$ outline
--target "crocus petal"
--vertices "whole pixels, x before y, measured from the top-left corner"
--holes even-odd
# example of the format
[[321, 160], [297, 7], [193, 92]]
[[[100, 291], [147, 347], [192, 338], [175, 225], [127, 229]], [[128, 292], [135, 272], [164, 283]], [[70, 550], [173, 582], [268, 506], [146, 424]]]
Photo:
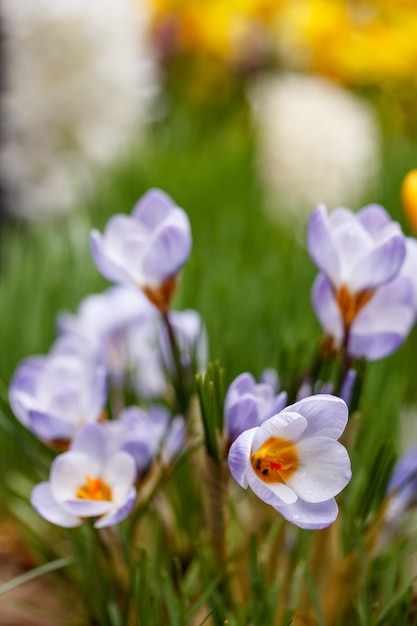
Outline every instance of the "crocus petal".
[[307, 237], [308, 241], [308, 249], [311, 257], [316, 266], [328, 276], [333, 284], [338, 285], [341, 270], [338, 252], [335, 248], [334, 243], [329, 224], [326, 208], [324, 205], [319, 205], [313, 212], [309, 220]]
[[175, 205], [175, 204], [168, 194], [157, 188], [149, 190], [141, 197], [132, 210], [132, 216], [142, 224], [150, 231], [154, 229], [156, 225], [164, 219]]
[[409, 280], [403, 276], [399, 276], [389, 283], [380, 287], [366, 306], [359, 312], [352, 325], [350, 333], [348, 349], [350, 354], [355, 357], [364, 356], [369, 360], [375, 360], [386, 356], [398, 348], [410, 331], [415, 319], [412, 301], [412, 292]]
[[381, 205], [375, 204], [370, 204], [365, 206], [356, 214], [357, 218], [366, 230], [370, 233], [373, 238], [376, 238], [381, 231], [391, 222], [391, 218], [385, 209]]
[[95, 528], [101, 528], [110, 526], [115, 524], [121, 521], [126, 518], [131, 511], [135, 503], [136, 497], [136, 490], [132, 487], [129, 492], [126, 499], [122, 505], [99, 518], [94, 524]]
[[225, 414], [225, 426], [227, 435], [231, 438], [236, 438], [241, 432], [260, 425], [260, 409], [262, 408], [262, 404], [256, 396], [252, 395], [246, 395], [239, 398], [235, 404], [226, 409]]
[[301, 464], [286, 482], [303, 501], [315, 503], [328, 500], [338, 494], [348, 483], [351, 478], [350, 460], [346, 449], [338, 442], [326, 437], [314, 437], [303, 439], [297, 443], [297, 451]]
[[96, 462], [98, 467], [102, 466], [104, 462], [106, 441], [104, 433], [100, 425], [90, 424], [79, 430], [71, 445], [71, 451], [82, 453], [92, 458]]
[[372, 250], [357, 263], [352, 269], [349, 281], [349, 286], [352, 292], [357, 292], [367, 289], [371, 289], [383, 284], [394, 278], [398, 274], [405, 257], [405, 241], [401, 231], [396, 236], [392, 236], [377, 247]]
[[239, 436], [233, 443], [229, 450], [228, 461], [229, 467], [233, 477], [241, 487], [246, 489], [248, 485], [246, 474], [249, 468], [253, 439], [258, 428], [253, 428], [243, 432]]
[[311, 436], [323, 436], [337, 439], [341, 436], [346, 426], [348, 418], [348, 409], [345, 402], [340, 398], [332, 395], [322, 394], [318, 394], [303, 399], [285, 408], [282, 413], [291, 412], [299, 413], [306, 419], [308, 423], [307, 427], [303, 433], [303, 438]]
[[78, 526], [81, 524], [81, 520], [77, 517], [64, 510], [56, 501], [53, 497], [51, 488], [49, 482], [44, 482], [35, 486], [31, 493], [31, 504], [37, 513], [43, 517], [48, 521], [61, 527], [70, 528]]
[[96, 500], [80, 499], [75, 499], [71, 500], [65, 500], [60, 503], [63, 508], [69, 513], [82, 518], [91, 517], [96, 517], [104, 514], [110, 511], [114, 505], [111, 501]]
[[410, 282], [412, 293], [412, 298], [413, 308], [417, 317], [417, 270], [416, 272], [417, 264], [417, 240], [409, 236], [406, 240], [406, 256], [403, 264], [401, 268], [401, 275], [407, 278]]
[[417, 446], [414, 447], [406, 451], [396, 464], [395, 466], [387, 488], [387, 496], [397, 489], [402, 489], [409, 485], [413, 485], [413, 489], [417, 494]]
[[333, 211], [330, 215], [329, 221], [332, 228], [332, 234], [334, 241], [334, 245], [338, 253], [340, 262], [340, 271], [338, 283], [332, 281], [335, 287], [339, 287], [343, 284], [350, 285], [351, 281], [352, 269], [366, 254], [372, 250], [375, 245], [370, 235], [362, 226], [355, 216], [349, 209], [339, 208]]
[[343, 322], [335, 297], [333, 288], [327, 278], [323, 274], [319, 274], [316, 278], [312, 290], [312, 305], [319, 321], [325, 333], [332, 337], [336, 346], [340, 346], [342, 342], [344, 333]]
[[30, 410], [28, 414], [29, 418], [29, 428], [36, 436], [47, 441], [62, 440], [69, 440], [73, 437], [76, 425], [72, 423], [64, 421], [40, 411]]
[[136, 477], [136, 467], [135, 462], [132, 456], [126, 452], [121, 451], [111, 456], [106, 464], [102, 474], [103, 480], [108, 484], [111, 489], [114, 502], [119, 503], [124, 501]]
[[253, 452], [256, 452], [268, 438], [275, 437], [290, 440], [295, 440], [304, 432], [307, 427], [308, 422], [303, 416], [297, 413], [285, 410], [279, 414], [272, 417], [264, 422], [257, 430], [253, 439]]
[[251, 466], [250, 467], [247, 476], [248, 484], [257, 496], [266, 503], [275, 507], [293, 503], [297, 500], [297, 496], [293, 489], [286, 484], [277, 482], [275, 483], [265, 483], [257, 476]]
[[336, 519], [338, 514], [338, 508], [335, 499], [315, 504], [309, 503], [299, 499], [293, 504], [277, 507], [277, 511], [287, 520], [297, 526], [304, 529], [315, 530], [325, 528], [332, 524]]
[[147, 277], [155, 281], [161, 281], [175, 274], [181, 269], [190, 253], [191, 247], [191, 239], [189, 231], [172, 224], [162, 228], [151, 242], [143, 258], [143, 270]]
[[391, 332], [381, 332], [371, 335], [367, 334], [363, 335], [352, 333], [349, 339], [348, 350], [350, 355], [356, 358], [364, 357], [369, 361], [375, 361], [387, 357], [398, 349], [406, 337], [402, 334]]
[[90, 248], [93, 260], [96, 266], [103, 275], [105, 277], [109, 280], [117, 282], [126, 285], [132, 285], [134, 282], [122, 266], [109, 257], [104, 244], [103, 237], [100, 232], [94, 229], [90, 235]]
[[237, 392], [240, 395], [246, 392], [251, 392], [256, 385], [256, 382], [252, 374], [245, 372], [235, 378], [231, 384], [226, 395], [226, 406], [228, 402], [228, 398]]
[[98, 464], [91, 458], [84, 454], [77, 452], [70, 451], [62, 454], [55, 458], [51, 466], [50, 481], [53, 497], [59, 502], [72, 499], [74, 498], [79, 488], [84, 485], [88, 476], [92, 478], [99, 476], [100, 468]]

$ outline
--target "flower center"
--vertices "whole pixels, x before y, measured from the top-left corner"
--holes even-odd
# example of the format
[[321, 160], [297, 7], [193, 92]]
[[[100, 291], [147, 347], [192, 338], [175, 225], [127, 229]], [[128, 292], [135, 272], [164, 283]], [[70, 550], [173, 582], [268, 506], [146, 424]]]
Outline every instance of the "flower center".
[[147, 298], [161, 311], [166, 313], [169, 309], [170, 303], [174, 295], [177, 285], [177, 276], [175, 275], [169, 277], [158, 286], [153, 288], [147, 286], [141, 287]]
[[346, 328], [349, 328], [358, 313], [369, 301], [373, 295], [374, 291], [373, 289], [364, 290], [356, 294], [351, 294], [348, 288], [344, 284], [336, 293], [336, 300]]
[[299, 460], [295, 445], [290, 441], [277, 437], [269, 437], [256, 452], [251, 455], [251, 464], [257, 476], [265, 482], [276, 482], [285, 483], [297, 469]]
[[112, 493], [110, 488], [107, 483], [97, 478], [92, 478], [87, 475], [86, 478], [86, 483], [77, 490], [76, 497], [78, 498], [92, 500], [108, 501], [112, 501]]

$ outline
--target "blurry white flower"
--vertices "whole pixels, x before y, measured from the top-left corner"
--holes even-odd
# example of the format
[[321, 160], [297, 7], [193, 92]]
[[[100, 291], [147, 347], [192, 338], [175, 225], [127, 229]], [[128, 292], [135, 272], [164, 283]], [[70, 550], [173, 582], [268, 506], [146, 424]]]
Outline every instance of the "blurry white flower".
[[380, 140], [379, 129], [368, 104], [342, 88], [322, 78], [292, 74], [287, 74], [280, 76], [264, 76], [253, 86], [250, 95], [258, 143], [258, 164], [261, 178], [265, 186], [268, 207], [272, 215], [278, 219], [299, 219], [305, 222], [305, 216], [321, 201], [331, 208], [342, 205], [359, 206], [367, 190], [375, 182], [380, 166]]
[[87, 182], [95, 167], [111, 162], [131, 140], [137, 138], [149, 117], [150, 107], [157, 89], [156, 66], [146, 40], [147, 14], [135, 0], [18, 0], [5, 0], [2, 6], [5, 32], [6, 88], [4, 107], [4, 137], [1, 157], [3, 173], [10, 198], [10, 207], [13, 212], [34, 217], [44, 214], [56, 214], [70, 209], [75, 200], [78, 184]]

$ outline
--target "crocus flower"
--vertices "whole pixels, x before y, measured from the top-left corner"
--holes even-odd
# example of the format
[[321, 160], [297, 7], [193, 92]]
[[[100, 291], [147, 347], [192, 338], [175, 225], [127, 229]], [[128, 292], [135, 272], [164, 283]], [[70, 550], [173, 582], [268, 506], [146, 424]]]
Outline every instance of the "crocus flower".
[[144, 475], [159, 454], [163, 464], [168, 465], [184, 446], [185, 440], [185, 426], [183, 417], [177, 416], [171, 420], [171, 416], [167, 408], [161, 405], [155, 405], [146, 411], [136, 406], [128, 407], [121, 412], [117, 420], [106, 422], [103, 426], [108, 442], [108, 449], [114, 453], [119, 450], [127, 452], [134, 458], [136, 466], [136, 477], [139, 478]]
[[319, 205], [312, 213], [308, 227], [308, 247], [311, 258], [322, 273], [327, 277], [336, 293], [337, 300], [346, 320], [353, 315], [368, 301], [374, 289], [395, 277], [401, 268], [405, 255], [405, 240], [399, 224], [392, 221], [384, 209], [377, 205], [368, 205], [356, 213], [344, 208], [337, 208], [328, 215], [324, 205]]
[[124, 519], [132, 509], [137, 494], [134, 486], [135, 474], [135, 464], [133, 459], [128, 453], [121, 451], [108, 456], [106, 438], [99, 425], [88, 425], [80, 431], [72, 443], [70, 450], [56, 457], [51, 466], [49, 481], [38, 484], [32, 491], [31, 504], [36, 511], [47, 520], [57, 525], [69, 528], [79, 526], [85, 518], [98, 518], [93, 526], [100, 528], [113, 525]]
[[228, 459], [230, 470], [237, 483], [245, 489], [250, 486], [257, 496], [282, 514], [285, 519], [302, 528], [309, 529], [320, 529], [328, 526], [337, 518], [338, 508], [334, 497], [344, 488], [351, 478], [350, 461], [346, 450], [337, 440], [344, 430], [348, 417], [348, 410], [344, 401], [337, 397], [323, 394], [306, 398], [288, 407], [256, 427], [243, 432], [231, 446]]
[[108, 370], [114, 379], [121, 380], [126, 372], [131, 366], [129, 352], [129, 331], [134, 327], [141, 325], [149, 326], [149, 321], [154, 320], [158, 317], [158, 312], [141, 291], [121, 286], [114, 286], [99, 294], [92, 294], [83, 299], [78, 308], [77, 314], [59, 313], [57, 320], [58, 330], [62, 336], [77, 336], [84, 342], [91, 345], [93, 350], [104, 353]]
[[317, 316], [328, 338], [332, 347], [337, 349], [344, 345], [349, 355], [355, 358], [362, 356], [371, 361], [379, 359], [389, 355], [397, 349], [408, 335], [415, 321], [416, 315], [413, 302], [413, 290], [411, 281], [400, 271], [399, 275], [394, 279], [374, 290], [370, 297], [356, 311], [347, 325], [332, 285], [323, 274], [319, 274], [313, 286], [312, 296], [313, 306]]
[[21, 363], [12, 379], [9, 392], [10, 404], [17, 418], [39, 438], [52, 442], [65, 442], [73, 438], [79, 427], [98, 420], [106, 401], [106, 368], [99, 363], [84, 358], [76, 353], [68, 354], [59, 351], [55, 354], [28, 358]]
[[266, 420], [282, 410], [287, 402], [287, 396], [286, 392], [276, 393], [275, 381], [256, 383], [254, 377], [249, 373], [241, 373], [230, 385], [225, 398], [225, 428], [226, 436], [229, 442], [233, 441], [244, 431], [259, 426]]
[[329, 217], [322, 205], [314, 211], [310, 221], [308, 236], [310, 254], [321, 271], [315, 281], [312, 293], [313, 307], [329, 341], [326, 345], [333, 349], [346, 348], [349, 355], [353, 357], [363, 356], [369, 360], [375, 360], [386, 356], [398, 348], [408, 334], [415, 319], [413, 296], [414, 286], [404, 260], [411, 246], [403, 236], [398, 225], [392, 221], [382, 207], [371, 205], [364, 208], [356, 215], [346, 209], [336, 209]]
[[172, 199], [161, 190], [151, 189], [136, 204], [131, 215], [115, 215], [109, 221], [103, 235], [96, 230], [91, 232], [91, 248], [94, 261], [100, 272], [110, 280], [124, 285], [140, 287], [154, 304], [162, 311], [166, 311], [175, 290], [177, 275], [187, 260], [191, 247], [191, 233], [188, 217], [182, 209], [176, 206]]
[[391, 528], [397, 526], [405, 512], [417, 503], [417, 447], [415, 446], [404, 453], [395, 466], [387, 488], [386, 495], [390, 498], [385, 515], [385, 521]]

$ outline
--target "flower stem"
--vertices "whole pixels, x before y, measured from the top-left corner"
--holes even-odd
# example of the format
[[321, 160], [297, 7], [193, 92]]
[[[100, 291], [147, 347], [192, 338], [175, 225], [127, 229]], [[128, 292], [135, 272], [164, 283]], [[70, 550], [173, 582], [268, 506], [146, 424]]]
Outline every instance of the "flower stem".
[[181, 357], [179, 348], [175, 333], [169, 318], [169, 313], [166, 311], [161, 311], [161, 316], [167, 332], [175, 369], [174, 384], [175, 389], [180, 412], [185, 416], [187, 412], [189, 401], [189, 386], [186, 380], [186, 373], [181, 362]]

